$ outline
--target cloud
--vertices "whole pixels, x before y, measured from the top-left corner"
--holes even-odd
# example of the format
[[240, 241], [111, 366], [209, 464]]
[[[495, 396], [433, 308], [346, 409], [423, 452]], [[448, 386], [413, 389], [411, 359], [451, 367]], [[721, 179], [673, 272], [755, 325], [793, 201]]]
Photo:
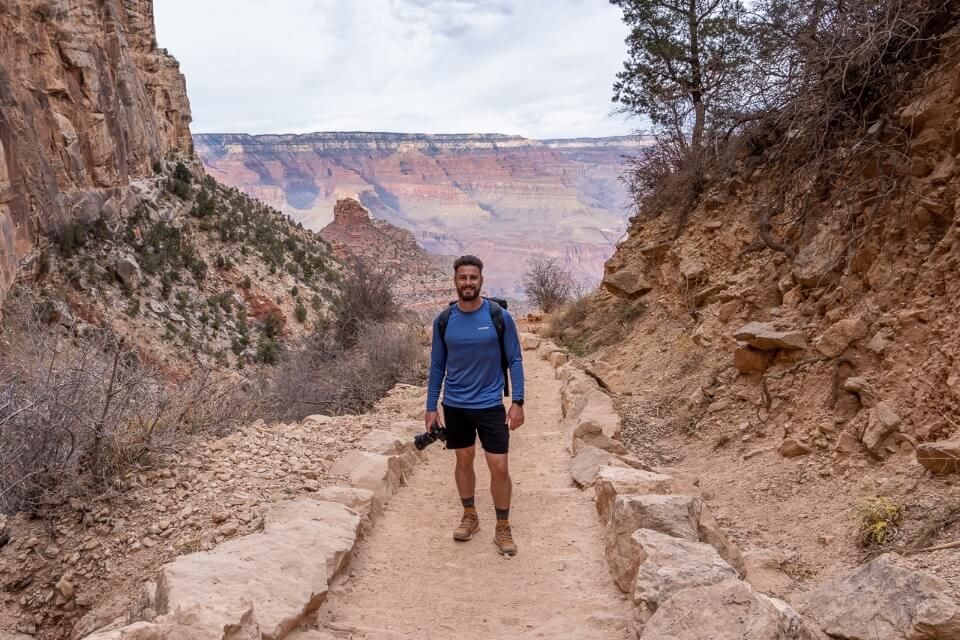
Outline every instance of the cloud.
[[636, 124], [612, 115], [611, 86], [624, 58], [626, 29], [615, 6], [596, 0], [289, 0], [267, 3], [257, 0], [155, 0], [159, 44], [176, 55], [186, 76], [194, 115], [193, 132], [271, 133], [343, 130], [426, 132], [502, 132], [538, 138], [627, 134]]

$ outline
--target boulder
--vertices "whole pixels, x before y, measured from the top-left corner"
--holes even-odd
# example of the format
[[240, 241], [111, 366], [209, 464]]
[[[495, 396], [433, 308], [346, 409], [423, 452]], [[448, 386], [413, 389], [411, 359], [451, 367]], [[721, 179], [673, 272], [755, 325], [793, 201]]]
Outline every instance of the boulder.
[[266, 512], [263, 532], [231, 540], [211, 551], [181, 556], [161, 569], [157, 585], [156, 610], [164, 622], [175, 620], [176, 626], [190, 626], [191, 636], [197, 640], [220, 640], [229, 629], [254, 621], [264, 639], [282, 638], [321, 605], [327, 594], [329, 582], [346, 564], [354, 547], [361, 520], [359, 515], [341, 504], [303, 499], [276, 504]]
[[744, 374], [757, 373], [765, 371], [768, 365], [768, 357], [764, 352], [748, 345], [744, 344], [738, 346], [734, 353], [734, 365], [739, 372]]
[[960, 437], [936, 442], [929, 442], [918, 445], [916, 455], [918, 462], [935, 474], [960, 473]]
[[936, 576], [901, 566], [896, 555], [884, 554], [846, 576], [834, 580], [800, 597], [800, 609], [804, 616], [815, 622], [818, 628], [830, 636], [850, 640], [954, 640], [960, 637], [960, 607], [953, 597], [947, 584]]
[[749, 322], [734, 333], [734, 338], [741, 342], [745, 342], [754, 348], [766, 351], [780, 349], [795, 350], [807, 348], [806, 336], [800, 331], [778, 331], [772, 324], [763, 322]]
[[872, 453], [879, 453], [884, 441], [888, 436], [897, 431], [901, 420], [890, 403], [886, 401], [880, 401], [870, 411], [867, 424], [861, 437], [861, 441]]
[[613, 465], [625, 465], [618, 460], [616, 456], [607, 451], [599, 449], [595, 447], [585, 446], [572, 458], [570, 468], [571, 476], [576, 485], [582, 489], [594, 485], [600, 468]]
[[112, 267], [118, 278], [126, 285], [130, 288], [136, 288], [139, 284], [141, 280], [141, 273], [139, 265], [133, 256], [129, 254], [121, 254], [113, 258]]
[[621, 495], [633, 494], [640, 495], [646, 494], [663, 495], [683, 495], [700, 496], [699, 488], [664, 474], [616, 465], [599, 468], [595, 480], [595, 503], [601, 522], [605, 524], [609, 521], [616, 498]]
[[712, 585], [730, 579], [738, 579], [738, 572], [721, 558], [712, 546], [673, 537], [649, 529], [639, 529], [632, 534], [633, 541], [640, 552], [640, 562], [631, 595], [634, 608], [635, 629], [640, 632], [659, 607], [683, 589]]
[[605, 549], [608, 564], [617, 586], [628, 594], [632, 588], [638, 566], [642, 559], [640, 550], [631, 536], [637, 529], [650, 529], [671, 536], [699, 543], [698, 524], [702, 509], [702, 500], [696, 496], [658, 495], [622, 495], [615, 499], [606, 532]]
[[805, 639], [801, 617], [786, 603], [755, 592], [747, 583], [737, 580], [726, 580], [714, 585], [685, 589], [662, 604], [644, 627], [640, 640], [748, 640], [800, 640]]
[[849, 318], [841, 320], [828, 327], [815, 343], [817, 350], [827, 357], [836, 357], [848, 348], [851, 343], [866, 336], [868, 332], [868, 325], [863, 319], [859, 318]]
[[602, 281], [602, 286], [611, 294], [618, 297], [630, 299], [635, 299], [641, 297], [653, 289], [652, 285], [646, 279], [643, 274], [633, 269], [626, 268], [606, 275]]
[[330, 475], [347, 477], [351, 486], [356, 488], [367, 489], [373, 492], [373, 515], [379, 514], [386, 502], [400, 485], [402, 481], [402, 462], [398, 456], [388, 456], [356, 450], [347, 453], [336, 461], [330, 470]]
[[522, 349], [526, 351], [538, 349], [544, 341], [541, 338], [535, 335], [527, 333], [520, 334], [520, 338]]

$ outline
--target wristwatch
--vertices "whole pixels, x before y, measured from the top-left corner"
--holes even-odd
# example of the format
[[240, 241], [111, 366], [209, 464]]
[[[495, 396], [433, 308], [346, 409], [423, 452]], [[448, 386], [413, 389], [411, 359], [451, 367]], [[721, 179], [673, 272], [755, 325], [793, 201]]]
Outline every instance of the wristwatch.
[[522, 399], [518, 399], [520, 400], [515, 400], [514, 399], [513, 404], [523, 407], [524, 403], [524, 400]]

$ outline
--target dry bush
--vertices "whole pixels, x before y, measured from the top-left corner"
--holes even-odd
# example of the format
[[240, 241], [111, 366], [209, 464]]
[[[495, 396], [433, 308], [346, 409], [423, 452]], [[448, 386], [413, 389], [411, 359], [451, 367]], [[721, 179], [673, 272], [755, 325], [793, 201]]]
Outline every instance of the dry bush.
[[354, 261], [350, 266], [349, 274], [340, 285], [340, 293], [333, 306], [335, 338], [345, 348], [350, 348], [367, 325], [388, 322], [396, 318], [400, 310], [392, 291], [393, 281], [385, 270], [374, 270], [359, 261]]
[[353, 346], [349, 348], [338, 342], [336, 329], [321, 326], [306, 342], [303, 349], [289, 354], [276, 373], [272, 394], [277, 418], [283, 420], [300, 420], [308, 415], [320, 413], [334, 415], [361, 413], [370, 409], [397, 383], [422, 384], [425, 378], [426, 364], [426, 351], [420, 343], [415, 326], [399, 323], [364, 325], [355, 337]]
[[5, 312], [4, 338], [11, 344], [0, 357], [0, 513], [34, 509], [45, 491], [59, 488], [73, 491], [98, 487], [135, 466], [149, 464], [159, 456], [172, 451], [190, 435], [204, 429], [222, 431], [248, 419], [256, 411], [255, 396], [241, 379], [223, 377], [204, 370], [176, 387], [166, 384], [158, 372], [142, 364], [136, 355], [106, 330], [80, 339], [43, 323], [32, 313], [26, 300], [12, 300]]
[[524, 290], [528, 300], [532, 302], [544, 313], [550, 313], [569, 300], [575, 287], [575, 283], [571, 273], [561, 263], [558, 258], [547, 256], [541, 253], [533, 256], [528, 260], [526, 268], [522, 276]]

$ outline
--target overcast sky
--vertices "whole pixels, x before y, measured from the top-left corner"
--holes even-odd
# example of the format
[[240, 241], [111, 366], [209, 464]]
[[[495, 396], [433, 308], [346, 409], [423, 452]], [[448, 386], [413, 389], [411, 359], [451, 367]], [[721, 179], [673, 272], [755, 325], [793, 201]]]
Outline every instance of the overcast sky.
[[499, 132], [538, 138], [619, 135], [629, 133], [640, 125], [612, 113], [612, 85], [624, 59], [627, 28], [621, 22], [619, 9], [602, 0], [154, 0], [159, 44], [177, 57], [186, 76], [193, 114], [192, 132], [299, 133], [314, 131], [389, 131], [434, 133]]

